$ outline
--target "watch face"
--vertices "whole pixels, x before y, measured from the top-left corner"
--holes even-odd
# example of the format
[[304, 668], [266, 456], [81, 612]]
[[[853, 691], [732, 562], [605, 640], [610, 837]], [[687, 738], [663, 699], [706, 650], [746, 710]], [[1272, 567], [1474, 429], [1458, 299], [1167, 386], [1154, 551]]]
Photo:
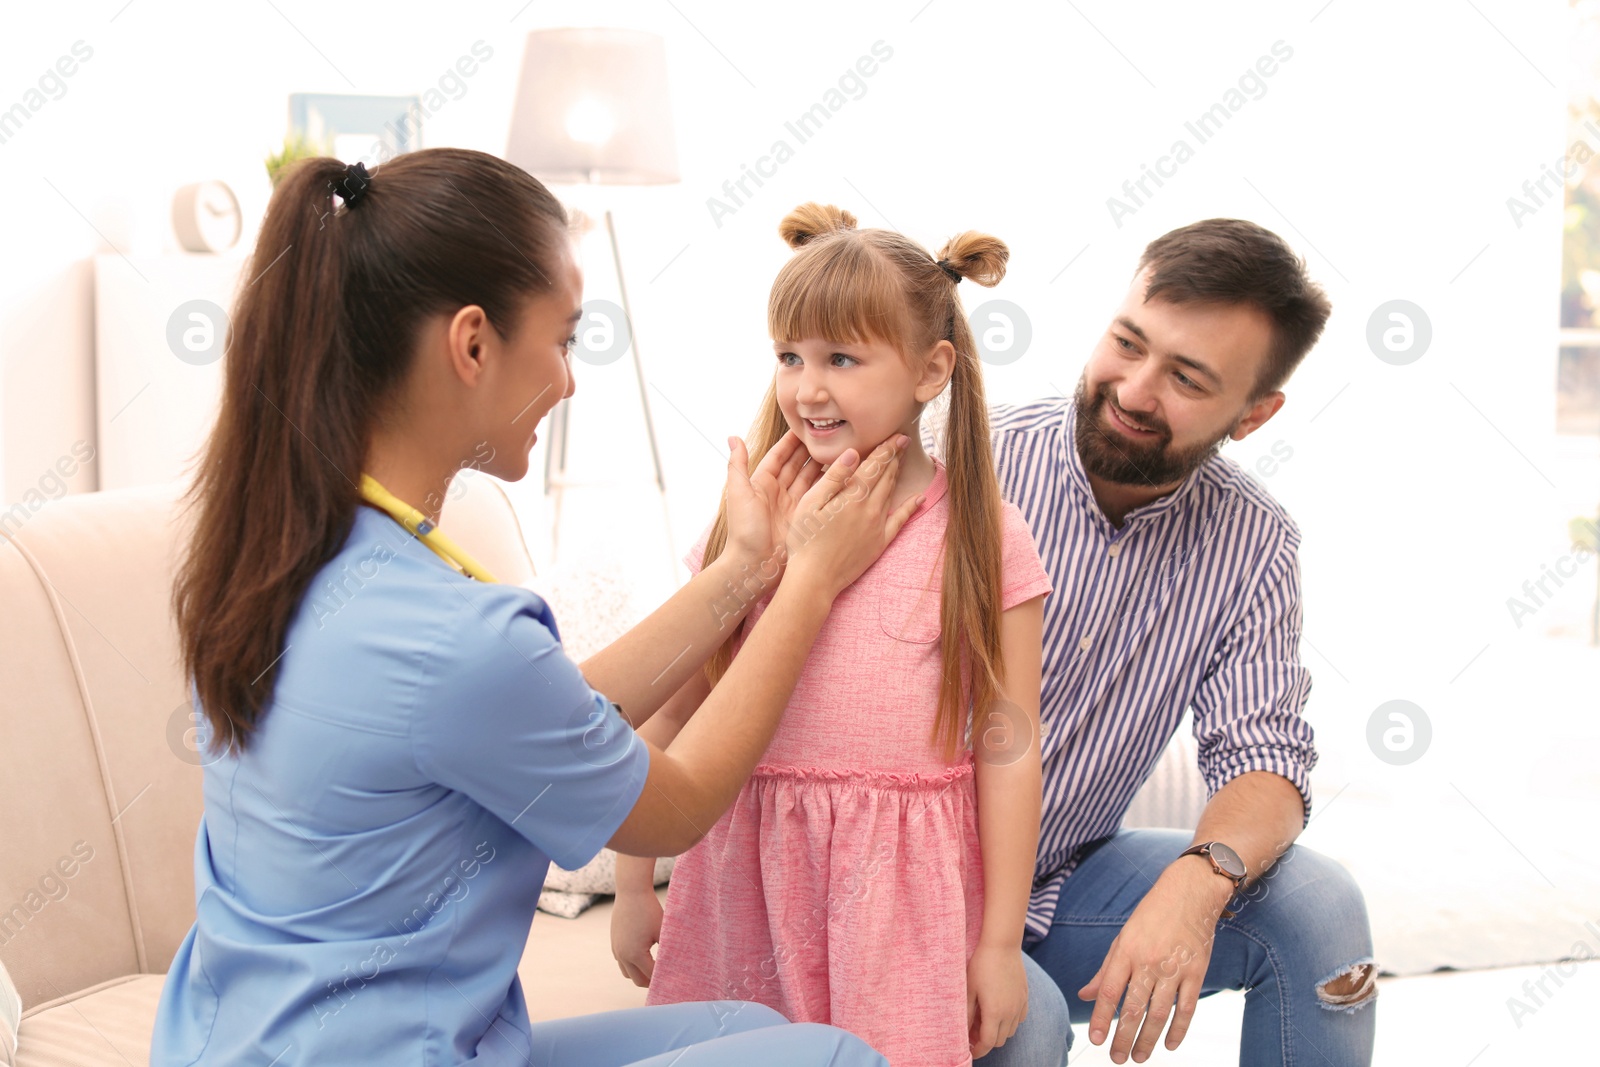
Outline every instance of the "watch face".
[[1219, 867], [1229, 876], [1236, 879], [1243, 878], [1247, 872], [1244, 864], [1238, 854], [1228, 846], [1220, 842], [1212, 842], [1209, 846], [1209, 854], [1216, 862]]

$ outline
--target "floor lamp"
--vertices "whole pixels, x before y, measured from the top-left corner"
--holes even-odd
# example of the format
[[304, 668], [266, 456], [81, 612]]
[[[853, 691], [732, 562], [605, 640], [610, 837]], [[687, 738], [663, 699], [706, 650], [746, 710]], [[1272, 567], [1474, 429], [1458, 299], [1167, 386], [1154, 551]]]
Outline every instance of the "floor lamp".
[[[546, 182], [632, 185], [676, 183], [679, 175], [668, 90], [664, 42], [659, 36], [641, 31], [609, 28], [570, 28], [533, 31], [527, 36], [505, 158]], [[623, 270], [612, 211], [604, 211], [607, 235], [630, 339], [629, 344], [668, 540], [669, 559], [676, 560], [666, 503], [663, 473]], [[553, 496], [552, 553], [557, 551], [564, 491], [567, 486], [567, 446], [571, 399], [565, 399], [552, 412], [553, 431], [545, 458], [545, 493]]]

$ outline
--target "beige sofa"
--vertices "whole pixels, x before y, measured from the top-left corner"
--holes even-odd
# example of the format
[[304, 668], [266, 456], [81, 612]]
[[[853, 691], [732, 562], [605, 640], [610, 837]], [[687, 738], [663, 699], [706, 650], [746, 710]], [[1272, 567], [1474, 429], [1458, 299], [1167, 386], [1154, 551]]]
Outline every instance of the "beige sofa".
[[[30, 1067], [101, 1064], [144, 1065], [163, 974], [194, 917], [193, 852], [201, 807], [199, 759], [192, 750], [189, 710], [168, 603], [175, 552], [187, 529], [174, 485], [66, 497], [0, 529], [0, 613], [0, 963], [20, 994], [22, 1013], [16, 1063]], [[542, 916], [533, 928], [522, 969], [530, 1010], [540, 1019], [642, 1004], [644, 992], [622, 978], [608, 952], [608, 905], [599, 905], [574, 921]], [[502, 580], [535, 585], [531, 563], [509, 502], [491, 479], [479, 477], [445, 508], [442, 525]], [[5, 990], [0, 989], [0, 1033], [8, 1029]], [[0, 1035], [0, 1064], [7, 1060], [7, 1041]]]

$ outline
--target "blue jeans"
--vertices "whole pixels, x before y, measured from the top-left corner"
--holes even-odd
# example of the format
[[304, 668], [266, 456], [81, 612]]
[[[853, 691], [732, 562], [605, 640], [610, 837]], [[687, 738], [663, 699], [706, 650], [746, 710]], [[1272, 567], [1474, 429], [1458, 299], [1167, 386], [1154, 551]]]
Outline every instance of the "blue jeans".
[[[1335, 990], [1361, 986], [1361, 977], [1375, 978], [1370, 929], [1361, 890], [1340, 864], [1296, 844], [1258, 881], [1229, 903], [1236, 916], [1219, 920], [1201, 996], [1225, 989], [1244, 989], [1246, 996], [1239, 1059], [1241, 1067], [1328, 1065], [1332, 1067], [1364, 1067], [1371, 1064], [1375, 1025], [1374, 987], [1344, 998], [1322, 987], [1354, 971], [1355, 982], [1335, 983]], [[1193, 836], [1185, 830], [1125, 830], [1092, 847], [1064, 884], [1049, 934], [1027, 951], [1065, 995], [1073, 1023], [1088, 1023], [1094, 1002], [1078, 1000], [1077, 993], [1095, 974], [1123, 925], [1165, 867], [1189, 845]], [[1066, 1049], [1056, 1046], [1064, 1023], [1051, 999], [1035, 999], [1030, 973], [1030, 1012], [1013, 1038], [977, 1062], [984, 1067], [1060, 1067]]]
[[819, 1024], [791, 1024], [779, 1013], [763, 1005], [738, 1000], [649, 1006], [535, 1023], [531, 1027], [533, 1067], [729, 1067], [886, 1067], [889, 1061], [847, 1031]]

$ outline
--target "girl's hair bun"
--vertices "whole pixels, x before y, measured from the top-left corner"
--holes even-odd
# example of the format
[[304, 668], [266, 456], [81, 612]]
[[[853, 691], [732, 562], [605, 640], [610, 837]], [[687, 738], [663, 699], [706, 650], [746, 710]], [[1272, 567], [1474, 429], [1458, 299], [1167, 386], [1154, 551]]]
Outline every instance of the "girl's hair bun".
[[828, 233], [855, 229], [857, 220], [853, 214], [835, 206], [808, 202], [797, 207], [783, 218], [779, 226], [780, 235], [791, 248], [800, 248], [814, 238]]
[[966, 231], [950, 239], [940, 251], [938, 259], [947, 261], [949, 267], [964, 277], [988, 288], [998, 284], [1004, 277], [1010, 252], [1004, 242], [993, 236], [973, 231]]

